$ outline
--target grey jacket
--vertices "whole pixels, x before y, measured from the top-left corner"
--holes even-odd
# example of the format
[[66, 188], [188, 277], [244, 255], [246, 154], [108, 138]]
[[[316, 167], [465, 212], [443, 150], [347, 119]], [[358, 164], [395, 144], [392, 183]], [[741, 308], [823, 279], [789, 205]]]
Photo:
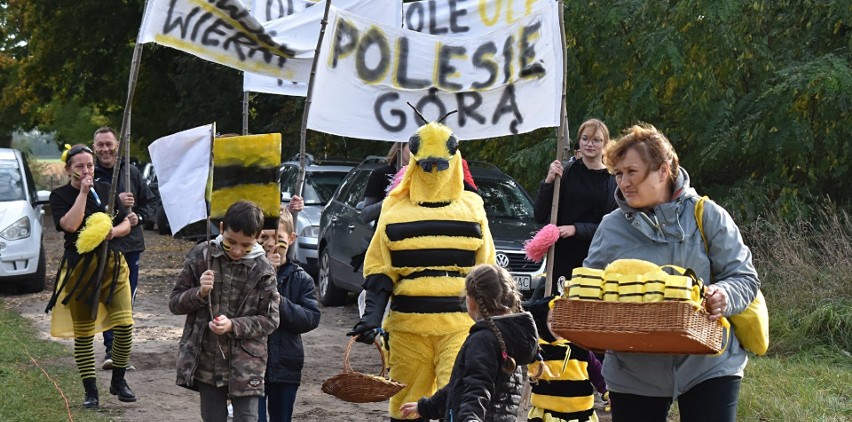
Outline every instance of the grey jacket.
[[[728, 213], [714, 202], [706, 201], [704, 209], [704, 230], [709, 242], [710, 257], [707, 253], [694, 216], [694, 208], [699, 196], [689, 185], [689, 175], [680, 167], [680, 174], [671, 201], [657, 206], [648, 212], [631, 208], [618, 189], [615, 194], [619, 208], [603, 218], [593, 239], [584, 267], [602, 269], [614, 260], [624, 258], [643, 259], [660, 265], [671, 264], [693, 269], [707, 284], [714, 283], [727, 293], [729, 303], [724, 316], [736, 315], [746, 309], [755, 296], [760, 285], [750, 251], [744, 243], [738, 228]], [[614, 392], [675, 398], [700, 382], [722, 376], [742, 376], [747, 362], [746, 354], [735, 337], [731, 334], [730, 343], [721, 356], [703, 355], [665, 355], [607, 352], [603, 367], [603, 374], [609, 389]]]

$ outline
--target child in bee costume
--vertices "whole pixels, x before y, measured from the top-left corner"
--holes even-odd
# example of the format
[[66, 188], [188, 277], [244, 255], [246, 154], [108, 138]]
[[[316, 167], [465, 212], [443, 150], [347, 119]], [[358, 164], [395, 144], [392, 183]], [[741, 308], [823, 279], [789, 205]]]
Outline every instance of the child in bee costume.
[[593, 353], [567, 340], [554, 335], [549, 326], [549, 316], [556, 298], [553, 296], [533, 302], [528, 308], [533, 317], [538, 331], [540, 356], [538, 361], [529, 365], [529, 372], [532, 389], [528, 422], [595, 422], [599, 420], [594, 409], [594, 388], [603, 395], [605, 402], [608, 398], [606, 384], [601, 373], [601, 364]]
[[[388, 333], [390, 377], [407, 386], [392, 398], [389, 405], [391, 420], [401, 420], [400, 405], [429, 396], [448, 383], [455, 358], [473, 323], [461, 298], [466, 276], [476, 264], [495, 263], [495, 251], [482, 200], [478, 195], [464, 189], [462, 157], [458, 150], [458, 140], [448, 127], [438, 122], [431, 122], [419, 128], [409, 141], [411, 159], [400, 182], [385, 198], [375, 234], [367, 251], [364, 266], [366, 301], [365, 313], [349, 335], [360, 335], [359, 341], [372, 344], [381, 326]], [[390, 308], [387, 318], [382, 322], [383, 313], [390, 299]]]

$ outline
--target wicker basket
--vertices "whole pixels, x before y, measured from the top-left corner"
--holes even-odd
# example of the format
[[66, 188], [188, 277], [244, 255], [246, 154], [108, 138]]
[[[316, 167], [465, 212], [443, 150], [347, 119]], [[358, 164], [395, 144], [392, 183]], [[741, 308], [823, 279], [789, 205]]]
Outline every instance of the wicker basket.
[[379, 402], [387, 400], [405, 387], [405, 385], [385, 378], [386, 370], [385, 356], [377, 340], [375, 344], [381, 356], [381, 372], [379, 376], [363, 374], [352, 370], [349, 359], [351, 349], [358, 336], [351, 338], [345, 350], [343, 361], [343, 372], [325, 381], [322, 386], [322, 391], [347, 402], [360, 403]]
[[560, 299], [556, 301], [553, 310], [551, 327], [553, 332], [587, 349], [596, 351], [609, 350], [624, 352], [677, 354], [713, 354], [722, 351], [723, 327], [718, 321], [710, 321], [705, 311], [696, 311], [692, 303], [667, 301], [640, 303]]

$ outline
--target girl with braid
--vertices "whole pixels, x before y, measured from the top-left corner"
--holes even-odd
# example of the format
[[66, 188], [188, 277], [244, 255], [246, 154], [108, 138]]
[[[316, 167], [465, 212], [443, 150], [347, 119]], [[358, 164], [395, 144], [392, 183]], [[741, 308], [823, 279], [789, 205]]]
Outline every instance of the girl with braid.
[[522, 366], [533, 362], [536, 355], [538, 336], [531, 314], [521, 311], [521, 297], [511, 276], [505, 269], [493, 264], [484, 264], [476, 267], [465, 277], [465, 291], [468, 314], [476, 321], [457, 356], [449, 383], [431, 397], [403, 404], [400, 410], [404, 418], [440, 419], [448, 421], [516, 421], [523, 387]]
[[[94, 181], [94, 152], [86, 146], [78, 144], [73, 147], [68, 146], [62, 157], [70, 182], [54, 190], [50, 196], [50, 205], [56, 229], [64, 233], [64, 252], [54, 286], [54, 291], [45, 311], [51, 311], [51, 336], [74, 339], [74, 356], [85, 389], [84, 408], [95, 408], [99, 407], [99, 394], [96, 383], [93, 339], [95, 334], [110, 329], [114, 332], [112, 377], [109, 392], [123, 402], [135, 402], [137, 398], [124, 379], [131, 350], [133, 325], [128, 267], [124, 257], [112, 240], [125, 236], [131, 232], [130, 219], [137, 218], [133, 212], [126, 214], [123, 207], [116, 207], [116, 215], [106, 215], [104, 200], [109, 197], [110, 185]], [[97, 280], [96, 274], [100, 258], [100, 245], [105, 241], [109, 242], [101, 281]]]

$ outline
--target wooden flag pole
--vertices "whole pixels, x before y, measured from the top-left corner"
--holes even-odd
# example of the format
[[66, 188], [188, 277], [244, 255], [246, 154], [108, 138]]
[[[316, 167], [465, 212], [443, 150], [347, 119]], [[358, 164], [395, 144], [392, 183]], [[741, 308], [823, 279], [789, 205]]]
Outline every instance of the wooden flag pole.
[[243, 92], [242, 105], [242, 135], [249, 135], [248, 121], [249, 97], [249, 92], [244, 90]]
[[[559, 0], [558, 5], [558, 16], [560, 31], [561, 46], [563, 54], [563, 79], [560, 120], [560, 126], [557, 135], [557, 144], [556, 159], [562, 162], [565, 158], [565, 152], [570, 146], [568, 139], [567, 106], [567, 67], [566, 44], [564, 22], [564, 4], [563, 0]], [[545, 296], [550, 297], [552, 292], [555, 242], [549, 249], [547, 254]], [[557, 221], [561, 184], [561, 178], [554, 179], [554, 190], [551, 207], [550, 216], [550, 223], [555, 225]]]
[[[206, 201], [210, 201], [207, 203], [206, 236], [206, 240], [208, 245], [211, 240], [211, 232], [210, 227], [212, 223], [211, 221], [212, 195], [210, 191], [211, 187], [211, 174], [214, 164], [214, 144], [216, 135], [216, 122], [213, 122], [210, 137], [210, 156], [208, 166], [208, 180], [206, 181], [205, 194]], [[211, 256], [210, 262], [212, 262], [212, 258]]]
[[[119, 150], [124, 145], [125, 155], [125, 191], [130, 192], [130, 161], [129, 157], [130, 151], [130, 132], [132, 108], [132, 102], [135, 92], [140, 64], [143, 44], [137, 42], [134, 47], [128, 84], [128, 93], [124, 110], [120, 135], [120, 143]], [[108, 249], [109, 240], [105, 240], [101, 245], [98, 252], [98, 265], [95, 277], [95, 286], [92, 296], [92, 306], [90, 314], [92, 320], [96, 319], [98, 312], [99, 295], [103, 280]], [[112, 217], [117, 192], [120, 164], [120, 159], [118, 164], [113, 167], [112, 181], [106, 207], [106, 213]], [[130, 212], [130, 206], [127, 211]]]
[[[314, 57], [312, 64], [307, 93], [302, 119], [300, 134], [300, 170], [296, 186], [296, 195], [302, 196], [303, 185], [305, 180], [306, 164], [306, 127], [313, 93], [314, 83], [319, 57], [320, 49], [323, 41], [331, 4], [331, 0], [326, 0], [325, 8], [323, 17], [321, 21], [321, 29], [319, 35]], [[296, 213], [293, 213], [294, 224], [296, 219]]]

